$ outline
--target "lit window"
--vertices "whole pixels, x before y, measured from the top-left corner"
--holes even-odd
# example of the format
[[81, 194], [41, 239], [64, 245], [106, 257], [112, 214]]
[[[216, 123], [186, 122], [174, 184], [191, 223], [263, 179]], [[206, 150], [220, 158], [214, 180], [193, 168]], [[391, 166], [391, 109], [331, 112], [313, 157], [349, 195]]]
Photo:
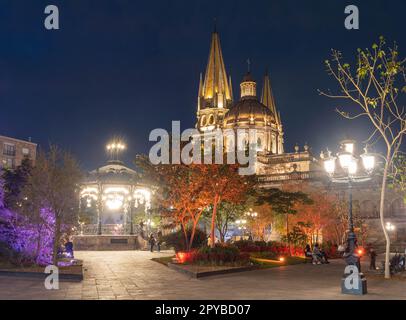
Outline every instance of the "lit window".
[[16, 149], [14, 144], [5, 143], [3, 147], [3, 154], [9, 156], [15, 156], [16, 154]]
[[10, 158], [6, 158], [2, 160], [3, 167], [8, 168], [14, 168], [14, 159]]

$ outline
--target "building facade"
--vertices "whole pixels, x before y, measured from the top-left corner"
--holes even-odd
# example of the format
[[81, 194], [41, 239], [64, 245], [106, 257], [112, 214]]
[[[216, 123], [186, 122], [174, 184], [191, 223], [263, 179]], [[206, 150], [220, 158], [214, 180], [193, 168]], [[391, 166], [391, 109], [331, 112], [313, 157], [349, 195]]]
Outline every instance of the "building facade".
[[37, 144], [27, 141], [0, 135], [0, 168], [8, 168], [13, 169], [19, 166], [24, 158], [28, 158], [34, 162], [35, 162], [36, 156]]
[[[269, 74], [265, 73], [263, 81], [261, 99], [259, 100], [257, 96], [257, 83], [253, 78], [249, 70], [240, 83], [240, 97], [234, 101], [231, 78], [227, 76], [226, 68], [224, 62], [218, 33], [214, 31], [212, 36], [208, 62], [204, 78], [200, 75], [197, 104], [197, 117], [196, 128], [202, 133], [208, 134], [215, 129], [235, 130], [242, 129], [247, 130], [254, 129], [256, 133], [255, 139], [257, 144], [257, 150], [265, 155], [283, 154], [284, 150], [283, 131], [280, 115], [277, 111], [271, 88]], [[227, 152], [235, 146], [234, 138], [228, 137], [226, 134], [224, 144]], [[240, 139], [241, 143], [246, 144], [253, 141], [248, 141], [248, 133], [245, 133], [247, 136]]]

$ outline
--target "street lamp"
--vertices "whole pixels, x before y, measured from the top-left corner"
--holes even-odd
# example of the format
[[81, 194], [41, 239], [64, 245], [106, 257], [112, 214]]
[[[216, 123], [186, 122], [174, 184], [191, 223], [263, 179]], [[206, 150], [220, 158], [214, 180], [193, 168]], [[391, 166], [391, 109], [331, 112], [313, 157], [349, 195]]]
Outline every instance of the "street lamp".
[[[371, 175], [375, 167], [375, 155], [368, 153], [367, 148], [364, 149], [364, 153], [360, 155], [362, 162], [363, 171], [358, 164], [359, 161], [354, 154], [355, 148], [355, 140], [345, 140], [341, 142], [340, 150], [337, 154], [337, 157], [332, 156], [330, 151], [327, 150], [327, 157], [323, 152], [321, 155], [324, 165], [325, 170], [330, 177], [333, 183], [344, 183], [348, 185], [349, 203], [348, 222], [349, 220], [349, 231], [347, 241], [347, 247], [344, 255], [347, 266], [356, 266], [358, 269], [358, 286], [353, 286], [351, 289], [347, 288], [345, 282], [347, 275], [344, 276], [342, 283], [342, 293], [363, 294], [367, 293], [365, 277], [362, 275], [360, 267], [360, 257], [356, 250], [356, 245], [357, 241], [354, 229], [352, 205], [352, 188], [354, 183], [365, 182], [371, 180]], [[336, 162], [337, 158], [339, 163], [341, 170], [337, 170]], [[353, 281], [356, 281], [353, 274]]]
[[240, 220], [236, 220], [235, 222], [237, 225], [239, 230], [241, 230], [242, 234], [241, 239], [242, 241], [245, 235], [246, 225], [247, 221], [246, 219], [242, 219]]
[[387, 227], [385, 228], [389, 231], [394, 231], [396, 229], [395, 225], [391, 224], [393, 223], [387, 222], [385, 227]]

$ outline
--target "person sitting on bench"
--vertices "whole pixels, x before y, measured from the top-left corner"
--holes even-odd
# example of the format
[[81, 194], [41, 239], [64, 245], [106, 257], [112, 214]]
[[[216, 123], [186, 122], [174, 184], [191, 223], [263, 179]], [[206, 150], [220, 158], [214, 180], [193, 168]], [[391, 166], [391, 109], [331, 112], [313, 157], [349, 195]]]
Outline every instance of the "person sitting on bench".
[[307, 244], [304, 251], [305, 255], [305, 257], [312, 257], [312, 253], [311, 248], [309, 244]]
[[319, 245], [320, 244], [316, 243], [313, 250], [313, 263], [316, 264], [316, 263], [319, 264], [325, 263], [322, 252], [320, 250]]

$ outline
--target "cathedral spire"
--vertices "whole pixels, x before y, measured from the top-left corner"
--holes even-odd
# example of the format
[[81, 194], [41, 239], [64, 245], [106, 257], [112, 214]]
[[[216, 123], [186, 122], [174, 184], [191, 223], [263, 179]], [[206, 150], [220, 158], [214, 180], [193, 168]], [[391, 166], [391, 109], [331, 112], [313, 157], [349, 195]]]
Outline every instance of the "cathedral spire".
[[200, 73], [199, 85], [198, 94], [198, 111], [200, 111], [201, 105], [201, 99], [203, 90], [203, 86], [202, 73]]
[[271, 87], [269, 73], [267, 69], [264, 76], [263, 85], [261, 99], [261, 103], [268, 107], [274, 115], [276, 120], [278, 124], [281, 124], [280, 121], [279, 113], [276, 111], [276, 107]]
[[229, 85], [231, 97], [231, 100], [233, 100], [233, 94], [232, 83], [231, 74], [229, 77]]
[[212, 34], [210, 51], [206, 70], [204, 79], [202, 96], [201, 97], [205, 100], [212, 100], [209, 107], [213, 107], [220, 108], [225, 107], [232, 100], [230, 87], [229, 86], [228, 79], [222, 54], [218, 32], [215, 29]]

